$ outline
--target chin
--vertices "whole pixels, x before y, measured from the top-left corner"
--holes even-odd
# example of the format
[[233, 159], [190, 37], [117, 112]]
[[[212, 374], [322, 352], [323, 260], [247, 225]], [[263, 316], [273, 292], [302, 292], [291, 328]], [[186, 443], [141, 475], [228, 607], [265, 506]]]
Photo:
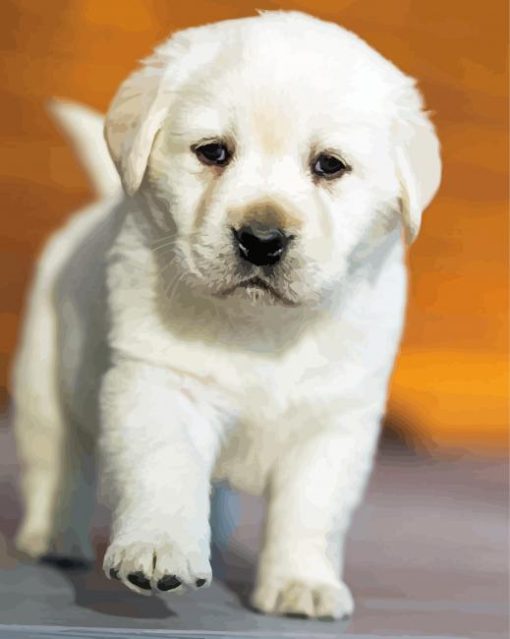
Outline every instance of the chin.
[[290, 297], [289, 295], [261, 279], [256, 277], [241, 282], [214, 294], [215, 298], [226, 299], [232, 299], [249, 302], [250, 304], [258, 306], [276, 306], [293, 307], [300, 306], [300, 302]]
[[237, 298], [247, 300], [254, 305], [273, 306], [294, 306], [295, 303], [277, 294], [270, 290], [254, 285], [245, 286], [239, 287], [235, 293]]

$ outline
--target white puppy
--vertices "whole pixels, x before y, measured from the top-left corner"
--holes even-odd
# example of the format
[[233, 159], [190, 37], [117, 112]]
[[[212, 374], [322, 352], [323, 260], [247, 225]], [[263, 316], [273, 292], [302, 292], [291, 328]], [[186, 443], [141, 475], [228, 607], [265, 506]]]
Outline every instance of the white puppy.
[[209, 559], [209, 495], [212, 480], [226, 479], [236, 488], [268, 497], [268, 514], [252, 604], [262, 611], [335, 618], [352, 613], [354, 601], [342, 579], [343, 545], [351, 513], [359, 500], [370, 469], [403, 320], [406, 284], [401, 228], [410, 242], [418, 232], [421, 214], [437, 190], [440, 178], [439, 145], [413, 82], [349, 31], [299, 13], [273, 12], [186, 30], [171, 37], [120, 88], [105, 119], [106, 141], [124, 187], [123, 195], [96, 134], [97, 122], [88, 114], [81, 118], [82, 148], [103, 195], [112, 194], [78, 215], [49, 242], [40, 261], [31, 294], [15, 374], [16, 427], [24, 473], [25, 517], [17, 542], [31, 556], [91, 557], [86, 525], [93, 505], [94, 452], [98, 441], [114, 506], [112, 538], [104, 560], [105, 572], [139, 593], [207, 585], [212, 580]]

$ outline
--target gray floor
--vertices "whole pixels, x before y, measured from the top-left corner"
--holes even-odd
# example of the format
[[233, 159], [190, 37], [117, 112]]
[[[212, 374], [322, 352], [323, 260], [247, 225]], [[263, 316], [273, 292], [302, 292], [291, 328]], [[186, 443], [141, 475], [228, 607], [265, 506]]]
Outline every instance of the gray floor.
[[[436, 461], [417, 457], [397, 446], [383, 445], [364, 505], [357, 513], [348, 546], [347, 578], [358, 604], [351, 621], [338, 623], [264, 617], [247, 609], [245, 604], [252, 579], [264, 506], [257, 499], [242, 497], [239, 502], [240, 520], [228, 546], [214, 552], [215, 584], [207, 591], [166, 598], [143, 598], [104, 578], [98, 567], [89, 571], [61, 571], [51, 566], [22, 563], [13, 553], [10, 541], [20, 515], [16, 485], [16, 467], [12, 435], [5, 423], [0, 429], [0, 638], [64, 637], [69, 638], [181, 637], [191, 639], [206, 637], [307, 637], [364, 637], [503, 638], [508, 636], [508, 584], [507, 577], [508, 555], [507, 467], [504, 461], [464, 458]], [[107, 518], [99, 508], [94, 536], [100, 556], [104, 550], [107, 534]], [[234, 498], [223, 492], [224, 505], [228, 512]]]

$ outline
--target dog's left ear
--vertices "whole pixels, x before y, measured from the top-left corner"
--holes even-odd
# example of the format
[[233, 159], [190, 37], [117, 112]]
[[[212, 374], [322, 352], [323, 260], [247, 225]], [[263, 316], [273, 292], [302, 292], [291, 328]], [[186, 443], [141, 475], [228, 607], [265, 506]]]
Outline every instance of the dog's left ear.
[[440, 146], [434, 127], [425, 112], [421, 110], [422, 103], [420, 95], [413, 85], [407, 97], [407, 106], [412, 107], [400, 115], [396, 124], [396, 167], [401, 189], [400, 198], [400, 204], [406, 239], [408, 244], [412, 243], [419, 231], [423, 211], [432, 200], [439, 186], [441, 177], [441, 169]]

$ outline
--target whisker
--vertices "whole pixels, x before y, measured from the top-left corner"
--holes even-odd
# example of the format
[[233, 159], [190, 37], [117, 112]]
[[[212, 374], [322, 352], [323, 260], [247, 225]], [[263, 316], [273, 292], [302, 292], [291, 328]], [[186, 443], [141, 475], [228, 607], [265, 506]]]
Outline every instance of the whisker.
[[178, 288], [180, 284], [184, 278], [184, 274], [180, 273], [166, 290], [165, 295], [167, 298], [168, 303], [170, 306], [177, 292]]
[[[165, 251], [177, 247], [178, 249], [178, 240], [182, 238], [175, 237], [174, 235], [161, 238], [152, 243], [151, 248], [154, 254], [158, 254]], [[192, 232], [185, 236], [180, 236], [192, 241], [193, 241], [197, 235], [197, 231]]]
[[156, 245], [169, 240], [176, 240], [177, 238], [174, 232], [161, 236], [156, 239], [152, 242], [152, 245]]
[[171, 240], [164, 243], [162, 243], [156, 246], [151, 246], [152, 250], [155, 252], [161, 251], [162, 249], [175, 247], [173, 246], [177, 245], [175, 240]]
[[177, 260], [177, 256], [175, 256], [175, 257], [165, 264], [159, 269], [157, 273], [157, 277], [161, 277], [176, 261]]
[[176, 238], [177, 234], [175, 230], [173, 229], [166, 233], [161, 233], [154, 239], [153, 244], [156, 244], [162, 241], [165, 241], [172, 238]]
[[156, 245], [162, 241], [166, 241], [176, 236], [175, 235], [174, 233], [168, 233], [166, 234], [160, 234], [151, 241], [151, 245]]

